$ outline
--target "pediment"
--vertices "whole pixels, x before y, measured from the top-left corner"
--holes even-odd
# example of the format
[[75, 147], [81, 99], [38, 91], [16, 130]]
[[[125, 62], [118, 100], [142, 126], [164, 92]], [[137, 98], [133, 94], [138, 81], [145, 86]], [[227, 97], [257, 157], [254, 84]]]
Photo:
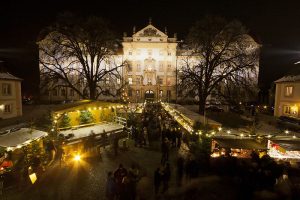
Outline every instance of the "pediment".
[[168, 37], [167, 35], [152, 25], [151, 24], [147, 26], [134, 34], [133, 37]]

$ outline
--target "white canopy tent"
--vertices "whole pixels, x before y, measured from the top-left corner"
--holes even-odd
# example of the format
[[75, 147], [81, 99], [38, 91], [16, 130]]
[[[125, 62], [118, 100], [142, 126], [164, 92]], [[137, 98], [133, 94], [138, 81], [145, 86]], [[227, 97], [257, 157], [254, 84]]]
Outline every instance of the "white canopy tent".
[[8, 133], [1, 135], [0, 136], [0, 146], [6, 148], [8, 149], [6, 150], [14, 150], [28, 144], [33, 141], [44, 137], [48, 135], [47, 132], [42, 131], [34, 129], [28, 128], [21, 128], [15, 131], [9, 131]]

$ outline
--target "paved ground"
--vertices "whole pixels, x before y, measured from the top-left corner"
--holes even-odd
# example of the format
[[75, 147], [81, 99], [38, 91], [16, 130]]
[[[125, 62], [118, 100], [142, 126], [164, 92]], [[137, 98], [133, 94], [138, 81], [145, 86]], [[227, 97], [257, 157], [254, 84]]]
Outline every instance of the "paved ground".
[[[142, 168], [141, 173], [146, 175], [149, 179], [150, 185], [149, 189], [144, 191], [149, 197], [153, 195], [153, 175], [154, 171], [160, 164], [161, 154], [159, 150], [154, 150], [147, 148], [134, 147], [133, 142], [129, 140], [129, 151], [121, 150], [118, 156], [114, 156], [110, 148], [108, 146], [103, 152], [102, 161], [96, 161], [89, 163], [85, 163], [84, 170], [80, 171], [77, 170], [68, 166], [64, 166], [60, 168], [58, 164], [57, 164], [46, 171], [42, 178], [37, 181], [34, 185], [28, 186], [25, 190], [24, 187], [16, 188], [6, 191], [5, 194], [8, 200], [17, 200], [22, 199], [31, 200], [44, 199], [42, 200], [53, 199], [63, 200], [76, 199], [82, 199], [86, 200], [93, 199], [105, 199], [105, 189], [106, 175], [108, 171], [114, 171], [121, 162], [128, 170], [132, 163], [136, 163]], [[170, 156], [170, 160], [172, 172], [170, 186], [175, 186], [175, 166], [174, 162], [176, 155], [176, 150], [174, 149]], [[120, 140], [120, 145], [123, 143]]]

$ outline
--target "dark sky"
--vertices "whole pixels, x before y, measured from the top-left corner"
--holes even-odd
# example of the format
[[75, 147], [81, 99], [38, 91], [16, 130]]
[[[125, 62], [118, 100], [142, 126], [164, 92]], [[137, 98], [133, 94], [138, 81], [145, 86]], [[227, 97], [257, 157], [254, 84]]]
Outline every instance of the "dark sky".
[[25, 1], [12, 0], [1, 2], [0, 9], [0, 60], [6, 61], [5, 65], [8, 70], [18, 76], [24, 79], [23, 84], [24, 93], [32, 93], [37, 91], [38, 77], [38, 58], [35, 41], [40, 30], [54, 21], [57, 14], [66, 11], [70, 11], [80, 15], [94, 15], [101, 16], [108, 19], [114, 25], [115, 29], [121, 35], [124, 30], [130, 35], [135, 24], [139, 29], [147, 24], [150, 16], [152, 17], [153, 24], [162, 29], [167, 25], [169, 35], [173, 35], [174, 31], [178, 33], [179, 39], [183, 39], [189, 28], [195, 21], [207, 14], [213, 14], [223, 16], [230, 19], [232, 18], [239, 19], [249, 30], [252, 36], [262, 45], [260, 79], [260, 86], [263, 88], [268, 88], [273, 80], [281, 76], [292, 67], [291, 63], [300, 58], [300, 1], [284, 0], [211, 0], [204, 1], [200, 0], [148, 0], [125, 0], [121, 1], [115, 0], [99, 1], [83, 0], [79, 1], [59, 0], [43, 0], [37, 1], [29, 0]]

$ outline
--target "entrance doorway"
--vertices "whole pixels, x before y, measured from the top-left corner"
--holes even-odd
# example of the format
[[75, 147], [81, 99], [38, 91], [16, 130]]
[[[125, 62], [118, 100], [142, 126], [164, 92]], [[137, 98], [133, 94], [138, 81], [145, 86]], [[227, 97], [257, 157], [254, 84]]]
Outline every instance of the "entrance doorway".
[[153, 101], [155, 97], [155, 95], [153, 91], [152, 90], [148, 90], [146, 91], [145, 92], [145, 100], [148, 100]]

